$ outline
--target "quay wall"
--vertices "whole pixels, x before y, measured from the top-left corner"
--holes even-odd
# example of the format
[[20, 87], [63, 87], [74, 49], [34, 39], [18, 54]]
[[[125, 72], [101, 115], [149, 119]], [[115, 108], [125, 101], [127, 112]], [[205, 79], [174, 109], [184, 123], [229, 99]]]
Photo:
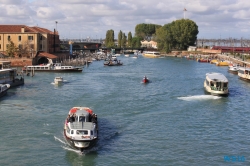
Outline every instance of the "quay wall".
[[23, 67], [27, 65], [32, 65], [32, 59], [30, 58], [0, 58], [0, 61], [10, 61], [11, 63], [11, 67]]

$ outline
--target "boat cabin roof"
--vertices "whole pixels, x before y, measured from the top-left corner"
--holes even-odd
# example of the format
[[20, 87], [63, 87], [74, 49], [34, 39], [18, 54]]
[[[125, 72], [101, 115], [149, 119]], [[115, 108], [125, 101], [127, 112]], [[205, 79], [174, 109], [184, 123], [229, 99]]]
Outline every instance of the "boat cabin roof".
[[71, 122], [73, 123], [68, 123], [68, 125], [69, 125], [71, 129], [76, 130], [93, 130], [94, 128], [94, 126], [95, 124], [91, 122]]
[[219, 82], [217, 81], [224, 82], [228, 82], [228, 80], [223, 74], [219, 73], [207, 73], [206, 75], [208, 79], [214, 81]]

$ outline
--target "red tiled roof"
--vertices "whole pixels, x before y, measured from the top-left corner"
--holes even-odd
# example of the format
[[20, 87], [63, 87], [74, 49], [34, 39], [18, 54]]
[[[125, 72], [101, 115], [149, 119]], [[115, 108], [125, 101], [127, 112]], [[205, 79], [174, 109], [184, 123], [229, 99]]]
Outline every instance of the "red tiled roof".
[[37, 33], [47, 33], [51, 34], [55, 33], [47, 29], [35, 26], [36, 27], [31, 27], [24, 25], [0, 25], [0, 32], [13, 33], [21, 33], [21, 29], [24, 28], [24, 32]]
[[49, 58], [52, 59], [54, 59], [58, 57], [54, 55], [46, 52], [40, 52], [38, 55], [38, 56], [43, 57]]

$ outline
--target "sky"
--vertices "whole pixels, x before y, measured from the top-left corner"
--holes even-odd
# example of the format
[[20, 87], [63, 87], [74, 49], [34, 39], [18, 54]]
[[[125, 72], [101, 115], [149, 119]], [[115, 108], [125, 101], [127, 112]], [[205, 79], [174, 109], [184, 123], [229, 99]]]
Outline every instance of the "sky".
[[88, 38], [95, 39], [105, 39], [107, 30], [114, 30], [116, 40], [120, 30], [127, 35], [130, 31], [134, 37], [135, 30], [135, 26], [142, 23], [164, 25], [183, 18], [192, 20], [197, 24], [199, 32], [197, 39], [220, 39], [237, 38], [250, 39], [250, 0], [0, 0], [0, 24], [7, 25], [18, 25], [37, 26], [48, 29], [52, 31], [55, 29], [59, 32], [60, 39], [84, 39]]

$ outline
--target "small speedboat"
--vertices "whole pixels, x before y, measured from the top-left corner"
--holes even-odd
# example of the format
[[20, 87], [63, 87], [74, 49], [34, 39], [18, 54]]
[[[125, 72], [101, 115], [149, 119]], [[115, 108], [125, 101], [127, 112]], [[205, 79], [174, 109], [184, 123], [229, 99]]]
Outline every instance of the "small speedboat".
[[59, 85], [61, 85], [63, 82], [63, 78], [61, 77], [55, 77], [54, 82], [54, 84]]
[[144, 83], [149, 83], [149, 79], [145, 76], [142, 81]]
[[81, 151], [88, 149], [94, 146], [98, 138], [98, 129], [97, 116], [90, 108], [86, 107], [74, 107], [72, 108], [71, 108], [65, 121], [64, 128], [64, 135], [66, 140], [70, 146]]

